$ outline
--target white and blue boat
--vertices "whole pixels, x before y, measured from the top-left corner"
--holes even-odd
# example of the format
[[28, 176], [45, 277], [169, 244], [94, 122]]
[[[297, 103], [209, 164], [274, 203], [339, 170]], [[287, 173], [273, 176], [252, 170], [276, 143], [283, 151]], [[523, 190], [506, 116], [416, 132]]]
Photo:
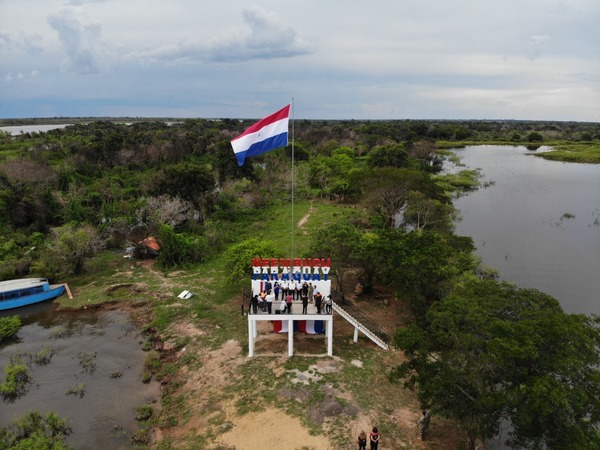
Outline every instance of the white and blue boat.
[[0, 310], [5, 310], [22, 307], [54, 299], [63, 294], [65, 290], [65, 285], [59, 285], [51, 286], [46, 278], [25, 278], [23, 279], [4, 281], [0, 282]]

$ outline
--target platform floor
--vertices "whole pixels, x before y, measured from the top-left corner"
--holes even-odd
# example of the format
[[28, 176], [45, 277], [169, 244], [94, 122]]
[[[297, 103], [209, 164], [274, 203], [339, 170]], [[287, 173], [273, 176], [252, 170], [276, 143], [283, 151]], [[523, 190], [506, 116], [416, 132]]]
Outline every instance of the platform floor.
[[[292, 304], [292, 309], [291, 313], [285, 312], [286, 313], [280, 312], [280, 308], [282, 300], [272, 302], [272, 309], [271, 316], [275, 316], [270, 320], [279, 320], [275, 317], [283, 316], [291, 314], [296, 315], [302, 315], [302, 309], [303, 309], [301, 301], [294, 301]], [[307, 309], [307, 315], [314, 315], [319, 316], [315, 303], [309, 303]], [[265, 316], [270, 316], [267, 312], [262, 311], [260, 303], [256, 314], [253, 313], [252, 309], [250, 309], [250, 315]], [[321, 309], [321, 315], [332, 315], [330, 314], [326, 314], [326, 308], [324, 304]]]

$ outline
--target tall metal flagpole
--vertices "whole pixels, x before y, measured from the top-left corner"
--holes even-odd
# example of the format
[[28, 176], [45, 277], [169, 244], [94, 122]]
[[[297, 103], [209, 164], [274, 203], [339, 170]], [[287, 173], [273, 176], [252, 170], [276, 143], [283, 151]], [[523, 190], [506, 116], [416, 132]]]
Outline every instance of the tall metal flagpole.
[[295, 148], [294, 147], [294, 113], [294, 98], [292, 98], [291, 108], [292, 122], [292, 163], [291, 184], [292, 182], [291, 191], [291, 204], [292, 208], [291, 215], [291, 248], [292, 270], [292, 274], [293, 272], [294, 246], [294, 198], [295, 178], [294, 155]]

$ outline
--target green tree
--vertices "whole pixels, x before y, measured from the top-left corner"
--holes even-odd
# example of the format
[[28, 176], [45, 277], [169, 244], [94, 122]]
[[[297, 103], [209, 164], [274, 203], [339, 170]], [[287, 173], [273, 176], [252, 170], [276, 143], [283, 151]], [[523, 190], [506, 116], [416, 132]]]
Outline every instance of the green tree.
[[326, 255], [331, 258], [332, 267], [335, 268], [336, 278], [336, 289], [342, 291], [345, 273], [354, 266], [354, 252], [362, 237], [362, 233], [358, 228], [353, 225], [344, 223], [335, 223], [318, 231], [316, 235], [315, 239], [310, 248], [309, 254], [322, 255]]
[[422, 320], [428, 308], [434, 303], [444, 298], [451, 288], [453, 281], [463, 274], [472, 270], [475, 265], [475, 260], [472, 255], [474, 248], [472, 239], [428, 230], [406, 232], [398, 230], [395, 236], [397, 242], [394, 253], [390, 254], [395, 269], [394, 274], [394, 281], [397, 286], [410, 294], [410, 303], [412, 311], [417, 320]]
[[363, 198], [365, 207], [379, 219], [383, 228], [393, 229], [398, 227], [402, 222], [403, 216], [408, 203], [408, 196], [411, 191], [419, 191], [431, 198], [437, 198], [439, 190], [428, 175], [420, 171], [387, 167], [388, 168], [378, 168], [366, 171], [353, 171], [356, 177], [352, 184], [364, 194]]
[[396, 167], [398, 168], [407, 166], [408, 159], [408, 155], [403, 144], [387, 144], [385, 145], [377, 146], [371, 150], [368, 156], [368, 162], [370, 167]]
[[208, 251], [208, 246], [204, 237], [200, 236], [193, 236], [186, 233], [177, 233], [172, 226], [164, 224], [159, 227], [159, 240], [161, 247], [158, 259], [159, 263], [164, 267], [170, 267], [183, 266], [200, 263], [206, 255]]
[[241, 284], [242, 281], [246, 283], [248, 279], [252, 274], [252, 259], [256, 257], [261, 258], [279, 258], [280, 252], [276, 245], [271, 241], [251, 238], [232, 246], [226, 251], [225, 258], [226, 261], [225, 266], [228, 281], [233, 284]]
[[376, 281], [380, 281], [384, 284], [389, 284], [393, 273], [393, 259], [389, 257], [395, 253], [398, 242], [394, 238], [395, 233], [385, 232], [374, 233], [370, 232], [362, 234], [361, 238], [357, 241], [352, 254], [352, 258], [355, 262], [356, 266], [361, 270], [360, 281], [365, 291], [369, 291], [374, 285]]
[[94, 255], [101, 247], [101, 241], [95, 229], [89, 225], [77, 225], [70, 224], [51, 229], [50, 235], [44, 247], [41, 252], [40, 258], [34, 265], [34, 269], [45, 274], [50, 278], [54, 278], [58, 275], [79, 274], [83, 273], [85, 268], [85, 262]]
[[455, 217], [455, 209], [451, 204], [445, 203], [438, 200], [429, 198], [424, 194], [418, 191], [410, 191], [407, 197], [407, 206], [404, 213], [404, 224], [412, 226], [417, 230], [430, 229], [450, 230], [452, 227], [452, 222]]
[[195, 164], [187, 163], [180, 163], [166, 166], [153, 182], [152, 191], [153, 195], [168, 195], [173, 198], [178, 197], [198, 205], [200, 199], [204, 194], [213, 190], [215, 186], [215, 181], [211, 172], [207, 167]]
[[600, 447], [600, 383], [600, 321], [598, 317], [565, 314], [555, 299], [536, 290], [518, 289], [511, 285], [490, 280], [471, 280], [457, 286], [453, 293], [429, 309], [425, 326], [412, 325], [396, 331], [394, 343], [405, 352], [407, 360], [391, 373], [392, 379], [404, 378], [407, 386], [417, 389], [421, 402], [435, 413], [458, 421], [466, 434], [469, 449], [475, 449], [476, 442], [495, 437], [503, 421], [512, 425], [507, 443], [518, 448], [579, 449]]

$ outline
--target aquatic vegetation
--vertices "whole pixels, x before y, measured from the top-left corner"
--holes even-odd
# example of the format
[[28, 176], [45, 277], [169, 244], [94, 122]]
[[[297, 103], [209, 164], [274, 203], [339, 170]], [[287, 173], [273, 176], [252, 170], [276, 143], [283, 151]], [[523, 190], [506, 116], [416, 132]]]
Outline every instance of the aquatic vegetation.
[[0, 395], [7, 401], [13, 401], [26, 393], [30, 384], [31, 384], [32, 380], [29, 374], [27, 366], [23, 361], [20, 361], [15, 363], [11, 362], [5, 369], [5, 375], [6, 373], [5, 381], [0, 386]]
[[0, 342], [10, 339], [15, 337], [19, 330], [21, 326], [21, 321], [19, 316], [13, 316], [7, 317], [0, 318]]
[[88, 374], [93, 374], [96, 369], [95, 357], [96, 359], [96, 352], [92, 353], [83, 352], [79, 352], [78, 354], [80, 366], [83, 368], [82, 373], [84, 372]]
[[50, 363], [51, 359], [56, 353], [52, 348], [45, 346], [43, 346], [36, 354], [33, 358], [33, 360], [36, 364], [41, 365], [46, 365]]
[[72, 387], [68, 389], [65, 393], [65, 395], [72, 395], [79, 396], [79, 398], [83, 398], [85, 394], [85, 384], [83, 383], [79, 383], [79, 384]]
[[153, 414], [153, 409], [151, 405], [143, 405], [136, 408], [136, 420], [139, 421], [146, 421], [150, 419], [150, 418]]
[[73, 448], [64, 443], [64, 438], [72, 433], [72, 429], [66, 424], [66, 420], [59, 417], [53, 412], [48, 413], [45, 417], [35, 411], [30, 411], [24, 417], [14, 420], [12, 424], [6, 427], [0, 427], [0, 448], [13, 449], [44, 449], [69, 450]]

